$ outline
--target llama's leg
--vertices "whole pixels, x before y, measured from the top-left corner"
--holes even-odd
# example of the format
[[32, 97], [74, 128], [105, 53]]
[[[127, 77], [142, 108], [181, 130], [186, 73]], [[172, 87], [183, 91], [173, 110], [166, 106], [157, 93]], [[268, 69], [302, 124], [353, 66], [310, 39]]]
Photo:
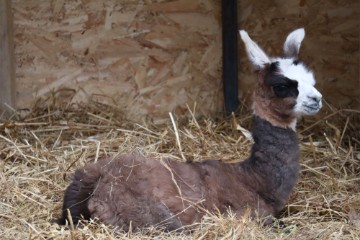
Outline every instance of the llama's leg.
[[157, 201], [142, 198], [134, 198], [132, 202], [117, 199], [117, 201], [107, 201], [102, 198], [93, 197], [89, 201], [88, 206], [92, 218], [97, 218], [106, 224], [118, 226], [127, 232], [131, 226], [135, 230], [152, 225], [153, 226], [163, 227], [167, 231], [171, 231], [181, 229], [183, 226], [177, 215], [174, 214], [163, 204]]
[[67, 188], [65, 192], [61, 218], [58, 221], [59, 224], [65, 224], [69, 217], [68, 214], [68, 208], [70, 211], [71, 217], [74, 224], [77, 224], [81, 216], [85, 219], [90, 219], [90, 213], [87, 207], [87, 203], [93, 191], [95, 185], [98, 179], [97, 174], [91, 175], [83, 169], [77, 170], [71, 183]]
[[161, 203], [154, 203], [155, 207], [156, 208], [151, 209], [151, 210], [150, 214], [154, 214], [159, 215], [153, 220], [157, 221], [157, 219], [163, 219], [162, 221], [154, 224], [155, 225], [160, 226], [164, 226], [166, 231], [180, 230], [184, 227], [177, 215], [171, 212], [165, 204]]

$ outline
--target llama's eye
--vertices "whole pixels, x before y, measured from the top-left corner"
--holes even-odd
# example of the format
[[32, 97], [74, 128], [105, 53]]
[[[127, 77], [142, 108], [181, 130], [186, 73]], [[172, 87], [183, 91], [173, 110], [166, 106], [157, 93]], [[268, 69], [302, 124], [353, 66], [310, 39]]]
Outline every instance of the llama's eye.
[[277, 85], [273, 87], [277, 89], [279, 90], [282, 90], [287, 89], [287, 86], [283, 84], [279, 85]]
[[288, 93], [288, 86], [283, 84], [281, 84], [273, 86], [273, 89], [276, 96], [282, 98], [287, 97]]

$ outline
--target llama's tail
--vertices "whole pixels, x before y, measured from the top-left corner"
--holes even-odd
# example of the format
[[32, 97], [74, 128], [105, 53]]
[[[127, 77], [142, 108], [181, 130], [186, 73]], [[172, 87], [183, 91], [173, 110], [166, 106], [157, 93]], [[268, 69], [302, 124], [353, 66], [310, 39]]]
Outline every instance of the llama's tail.
[[[91, 165], [85, 169], [83, 168], [76, 171], [73, 179], [71, 183], [67, 188], [65, 192], [63, 205], [62, 210], [62, 215], [58, 220], [58, 224], [64, 225], [68, 220], [70, 223], [70, 217], [75, 226], [81, 218], [86, 219], [90, 219], [91, 215], [87, 206], [88, 201], [91, 197], [95, 189], [97, 184], [100, 177], [100, 170]], [[69, 215], [69, 210], [70, 212], [70, 216]]]

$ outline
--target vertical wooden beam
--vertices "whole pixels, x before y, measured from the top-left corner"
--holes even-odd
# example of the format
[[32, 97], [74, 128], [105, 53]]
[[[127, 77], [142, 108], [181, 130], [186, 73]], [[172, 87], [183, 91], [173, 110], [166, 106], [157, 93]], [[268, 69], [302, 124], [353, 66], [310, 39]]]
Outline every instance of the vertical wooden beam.
[[233, 112], [237, 112], [239, 104], [238, 95], [238, 90], [237, 53], [237, 38], [238, 34], [237, 19], [237, 0], [222, 0], [222, 35], [223, 57], [223, 76], [225, 108], [226, 114], [229, 115]]
[[14, 53], [13, 30], [13, 22], [11, 4], [11, 0], [0, 0], [0, 118], [8, 116], [10, 112], [6, 105], [13, 107], [15, 107], [15, 82]]

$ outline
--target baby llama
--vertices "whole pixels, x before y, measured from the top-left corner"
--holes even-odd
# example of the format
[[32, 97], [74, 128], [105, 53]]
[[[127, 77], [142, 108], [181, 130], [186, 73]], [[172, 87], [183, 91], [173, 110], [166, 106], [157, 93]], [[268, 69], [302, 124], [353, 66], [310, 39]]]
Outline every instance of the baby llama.
[[299, 49], [305, 34], [304, 29], [297, 29], [289, 34], [284, 44], [284, 57], [269, 58], [264, 52], [249, 36], [246, 31], [240, 30], [240, 36], [245, 45], [248, 57], [258, 72], [253, 98], [253, 129], [252, 134], [254, 141], [249, 158], [242, 162], [230, 164], [215, 160], [185, 163], [169, 159], [152, 159], [137, 155], [120, 155], [113, 158], [104, 159], [77, 170], [73, 179], [65, 192], [62, 215], [58, 223], [63, 224], [71, 218], [75, 225], [81, 219], [97, 218], [104, 223], [128, 230], [131, 226], [134, 230], [152, 225], [162, 227], [167, 231], [184, 229], [185, 226], [200, 222], [206, 211], [219, 211], [225, 214], [230, 210], [240, 218], [247, 209], [251, 209], [251, 216], [265, 217], [275, 215], [283, 209], [299, 176], [299, 147], [295, 130], [297, 117], [301, 115], [311, 115], [317, 113], [322, 106], [322, 95], [314, 88], [315, 82], [313, 74], [298, 58]]

